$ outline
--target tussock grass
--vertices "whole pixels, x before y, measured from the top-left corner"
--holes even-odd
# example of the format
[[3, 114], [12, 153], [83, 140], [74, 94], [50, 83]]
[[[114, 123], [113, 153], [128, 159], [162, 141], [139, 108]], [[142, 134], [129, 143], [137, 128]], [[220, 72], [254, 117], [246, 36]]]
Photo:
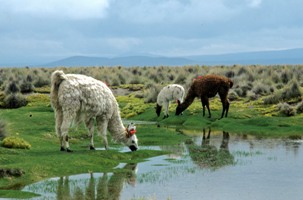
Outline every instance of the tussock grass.
[[2, 141], [1, 146], [5, 147], [6, 148], [11, 148], [26, 149], [30, 149], [31, 147], [31, 146], [28, 142], [23, 139], [19, 137], [13, 136], [9, 137], [7, 137]]

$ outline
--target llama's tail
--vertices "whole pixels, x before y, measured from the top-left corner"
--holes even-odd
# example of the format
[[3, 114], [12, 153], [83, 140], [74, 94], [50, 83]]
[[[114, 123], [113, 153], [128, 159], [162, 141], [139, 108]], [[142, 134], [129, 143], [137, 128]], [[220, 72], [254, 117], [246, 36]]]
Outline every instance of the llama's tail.
[[51, 101], [52, 105], [54, 108], [58, 108], [58, 90], [60, 85], [62, 81], [66, 79], [66, 76], [63, 71], [59, 70], [56, 70], [56, 71], [52, 73], [51, 78]]

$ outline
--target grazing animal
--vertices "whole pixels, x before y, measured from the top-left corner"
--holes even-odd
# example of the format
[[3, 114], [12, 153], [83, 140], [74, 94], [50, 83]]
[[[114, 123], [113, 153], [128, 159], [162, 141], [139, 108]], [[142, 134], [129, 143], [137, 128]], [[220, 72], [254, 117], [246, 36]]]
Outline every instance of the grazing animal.
[[202, 105], [203, 109], [203, 116], [205, 116], [205, 106], [206, 106], [208, 110], [209, 118], [211, 117], [211, 114], [209, 106], [209, 98], [213, 97], [218, 93], [220, 97], [222, 103], [223, 109], [221, 117], [222, 119], [225, 113], [225, 117], [227, 117], [228, 112], [230, 103], [229, 102], [227, 98], [228, 92], [230, 88], [232, 88], [233, 84], [232, 80], [226, 77], [217, 75], [207, 75], [197, 79], [195, 79], [189, 89], [186, 97], [183, 103], [179, 102], [178, 101], [178, 105], [176, 109], [176, 115], [179, 115], [181, 113], [191, 105], [195, 98], [196, 97], [200, 98], [201, 100]]
[[102, 82], [88, 76], [76, 74], [66, 74], [62, 71], [58, 70], [51, 74], [51, 103], [53, 108], [54, 108], [56, 120], [56, 131], [59, 137], [60, 137], [61, 151], [66, 151], [70, 152], [68, 132], [69, 127], [73, 124], [77, 125], [84, 120], [84, 122], [89, 131], [90, 141], [90, 149], [95, 149], [93, 140], [94, 126], [95, 120], [98, 133], [102, 135], [105, 148], [108, 149], [107, 130], [108, 129], [114, 141], [123, 143], [129, 147], [133, 151], [137, 150], [138, 146], [137, 138], [135, 134], [136, 127], [132, 124], [126, 128], [124, 126], [121, 119], [118, 104], [111, 90]]
[[164, 118], [167, 118], [169, 115], [169, 107], [170, 101], [175, 100], [176, 100], [179, 102], [183, 102], [184, 94], [185, 94], [184, 89], [181, 85], [175, 84], [171, 84], [169, 85], [168, 85], [163, 88], [162, 88], [157, 97], [156, 112], [156, 113], [159, 118], [161, 111], [163, 105], [164, 107]]

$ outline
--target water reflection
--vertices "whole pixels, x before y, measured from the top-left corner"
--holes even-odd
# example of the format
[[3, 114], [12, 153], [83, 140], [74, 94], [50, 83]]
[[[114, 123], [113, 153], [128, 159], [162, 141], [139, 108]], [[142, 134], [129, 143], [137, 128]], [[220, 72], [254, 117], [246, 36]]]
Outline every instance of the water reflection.
[[221, 143], [219, 147], [217, 147], [211, 143], [211, 130], [209, 127], [208, 132], [206, 135], [206, 130], [204, 127], [203, 132], [203, 134], [201, 144], [197, 144], [193, 141], [187, 141], [187, 143], [189, 154], [191, 158], [194, 162], [195, 163], [202, 168], [207, 168], [212, 169], [214, 170], [227, 165], [232, 165], [235, 163], [234, 158], [234, 156], [230, 153], [228, 143], [229, 145], [229, 140], [230, 136], [228, 132], [223, 131]]
[[[122, 169], [118, 169], [118, 171], [113, 173], [93, 173], [77, 176], [70, 176], [61, 177], [56, 180], [52, 179], [47, 182], [42, 182], [41, 185], [32, 185], [24, 190], [33, 191], [44, 195], [44, 199], [46, 196], [50, 199], [66, 200], [73, 199], [84, 199], [115, 200], [120, 199], [121, 192], [125, 184], [126, 185], [135, 186], [136, 182], [136, 174], [137, 164], [126, 164]], [[44, 189], [44, 192], [39, 190]]]
[[301, 137], [273, 138], [241, 134], [235, 134], [224, 131], [217, 131], [207, 128], [198, 130], [178, 130], [177, 132], [187, 135], [189, 139], [184, 143], [167, 146], [151, 146], [141, 147], [141, 149], [166, 150], [172, 152], [171, 154], [154, 157], [142, 163], [121, 165], [114, 173], [96, 173], [54, 178], [30, 185], [23, 189], [43, 195], [40, 199], [175, 199], [225, 199], [229, 200], [240, 199], [252, 200], [257, 199], [263, 200], [272, 199], [278, 200], [289, 199], [300, 199], [303, 195], [302, 185], [303, 181], [302, 173], [303, 165], [303, 141]]

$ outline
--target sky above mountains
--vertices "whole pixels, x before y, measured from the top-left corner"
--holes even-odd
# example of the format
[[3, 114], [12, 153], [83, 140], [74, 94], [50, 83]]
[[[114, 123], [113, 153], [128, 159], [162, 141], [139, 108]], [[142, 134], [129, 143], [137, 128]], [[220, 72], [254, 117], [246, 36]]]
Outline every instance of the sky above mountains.
[[181, 56], [219, 54], [256, 51], [290, 49], [303, 47], [303, 1], [299, 0], [206, 0], [80, 0], [50, 0], [46, 1], [36, 0], [0, 0], [0, 64], [9, 65], [19, 64], [28, 65], [48, 62], [76, 55], [110, 57], [133, 55]]

